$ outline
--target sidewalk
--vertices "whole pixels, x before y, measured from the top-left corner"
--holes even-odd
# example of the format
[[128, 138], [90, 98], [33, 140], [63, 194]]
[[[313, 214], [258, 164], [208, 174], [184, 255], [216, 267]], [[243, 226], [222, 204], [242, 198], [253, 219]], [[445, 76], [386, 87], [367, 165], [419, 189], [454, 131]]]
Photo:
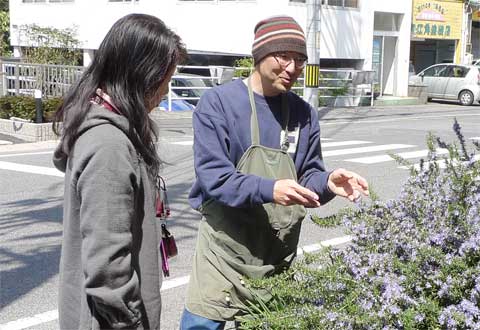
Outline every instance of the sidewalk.
[[[350, 107], [337, 108], [325, 107], [318, 107], [318, 116], [321, 122], [336, 120], [350, 120], [361, 119], [368, 116], [383, 117], [394, 115], [409, 115], [423, 113], [435, 113], [450, 109], [454, 103], [429, 103], [424, 105], [397, 105]], [[171, 111], [171, 112], [155, 109], [150, 115], [152, 119], [156, 122], [161, 131], [163, 129], [170, 130], [177, 128], [191, 128], [191, 120], [193, 111]], [[21, 139], [21, 135], [10, 134], [4, 134], [0, 130], [0, 140], [6, 140], [16, 144], [23, 144], [29, 142]], [[478, 107], [473, 107], [468, 109], [476, 110]], [[46, 141], [51, 140], [51, 137]], [[50, 123], [48, 126], [51, 127]]]

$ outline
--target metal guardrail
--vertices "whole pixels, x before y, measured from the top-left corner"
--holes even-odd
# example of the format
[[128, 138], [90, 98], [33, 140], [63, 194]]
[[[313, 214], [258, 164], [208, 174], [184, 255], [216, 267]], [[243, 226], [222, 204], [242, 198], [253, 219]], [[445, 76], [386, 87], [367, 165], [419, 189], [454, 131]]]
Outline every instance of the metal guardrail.
[[[41, 90], [44, 97], [62, 97], [70, 87], [81, 75], [86, 67], [35, 64], [5, 61], [1, 63], [2, 76], [0, 80], [1, 84], [0, 90], [3, 95], [33, 95], [35, 90]], [[319, 104], [327, 106], [353, 106], [358, 105], [364, 100], [369, 98], [369, 104], [373, 106], [373, 101], [375, 85], [373, 78], [374, 72], [349, 69], [321, 69], [319, 77]], [[168, 95], [168, 109], [172, 110], [172, 101], [178, 100], [193, 101], [198, 101], [203, 91], [223, 82], [241, 77], [235, 77], [238, 73], [251, 74], [253, 67], [202, 66], [178, 66], [177, 72], [172, 78]], [[302, 73], [292, 90], [300, 95], [303, 95], [304, 78]], [[194, 75], [181, 72], [208, 71], [210, 75]]]
[[2, 77], [1, 81], [1, 89], [2, 95], [33, 95], [35, 90], [41, 90], [43, 95], [49, 97], [61, 97], [80, 76], [84, 69], [84, 67], [36, 64], [9, 62], [1, 62]]

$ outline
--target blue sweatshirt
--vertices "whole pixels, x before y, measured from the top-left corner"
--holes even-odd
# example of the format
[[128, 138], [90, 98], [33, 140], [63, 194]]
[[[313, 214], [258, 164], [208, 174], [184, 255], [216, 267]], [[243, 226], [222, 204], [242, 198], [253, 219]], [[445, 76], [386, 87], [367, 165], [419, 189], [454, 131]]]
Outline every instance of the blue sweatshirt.
[[[249, 207], [254, 205], [273, 202], [273, 188], [275, 181], [257, 176], [244, 174], [236, 170], [236, 165], [251, 144], [251, 132], [250, 123], [251, 111], [247, 86], [239, 79], [227, 84], [215, 87], [205, 92], [198, 104], [193, 115], [194, 143], [194, 163], [196, 178], [189, 196], [189, 202], [194, 209], [198, 209], [203, 203], [212, 198], [230, 207]], [[317, 112], [313, 108], [294, 93], [288, 92], [288, 98], [290, 113], [290, 118], [288, 127], [291, 146], [289, 150], [295, 165], [300, 184], [320, 195], [320, 203], [325, 204], [335, 196], [328, 188], [327, 184], [329, 172], [326, 172], [324, 164], [321, 158], [320, 131]], [[267, 97], [254, 93], [260, 132], [260, 144], [267, 147], [280, 149], [282, 124], [281, 105], [281, 96]]]

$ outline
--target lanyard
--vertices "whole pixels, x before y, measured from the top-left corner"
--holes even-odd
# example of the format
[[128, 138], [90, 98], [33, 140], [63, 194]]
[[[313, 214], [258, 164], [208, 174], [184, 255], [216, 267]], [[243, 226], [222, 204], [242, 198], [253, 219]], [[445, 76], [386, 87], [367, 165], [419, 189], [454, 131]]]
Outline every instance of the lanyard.
[[121, 115], [121, 113], [115, 105], [112, 100], [110, 96], [101, 89], [97, 88], [95, 92], [95, 96], [91, 99], [91, 102], [101, 106], [108, 110], [117, 114]]

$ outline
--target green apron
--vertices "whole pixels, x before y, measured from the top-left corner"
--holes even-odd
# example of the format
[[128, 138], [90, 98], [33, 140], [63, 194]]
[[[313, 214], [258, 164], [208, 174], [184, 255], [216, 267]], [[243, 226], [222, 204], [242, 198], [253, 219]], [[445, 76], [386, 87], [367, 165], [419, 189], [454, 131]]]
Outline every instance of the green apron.
[[[301, 224], [306, 214], [305, 208], [301, 205], [283, 206], [271, 203], [245, 208], [230, 207], [213, 200], [208, 200], [199, 209], [203, 216], [200, 225], [187, 298], [186, 307], [190, 312], [209, 319], [222, 321], [233, 320], [235, 316], [245, 314], [246, 300], [253, 300], [251, 290], [245, 287], [245, 278], [260, 278], [275, 275], [289, 268], [296, 254]], [[248, 79], [248, 88], [251, 107], [251, 134], [252, 144], [242, 156], [237, 166], [238, 172], [274, 179], [297, 179], [296, 169], [292, 159], [287, 152], [288, 125], [289, 113], [287, 95], [282, 93], [282, 117], [284, 136], [281, 149], [268, 148], [260, 145], [257, 115], [250, 79]], [[265, 290], [256, 290], [255, 294], [266, 300], [271, 297]]]

